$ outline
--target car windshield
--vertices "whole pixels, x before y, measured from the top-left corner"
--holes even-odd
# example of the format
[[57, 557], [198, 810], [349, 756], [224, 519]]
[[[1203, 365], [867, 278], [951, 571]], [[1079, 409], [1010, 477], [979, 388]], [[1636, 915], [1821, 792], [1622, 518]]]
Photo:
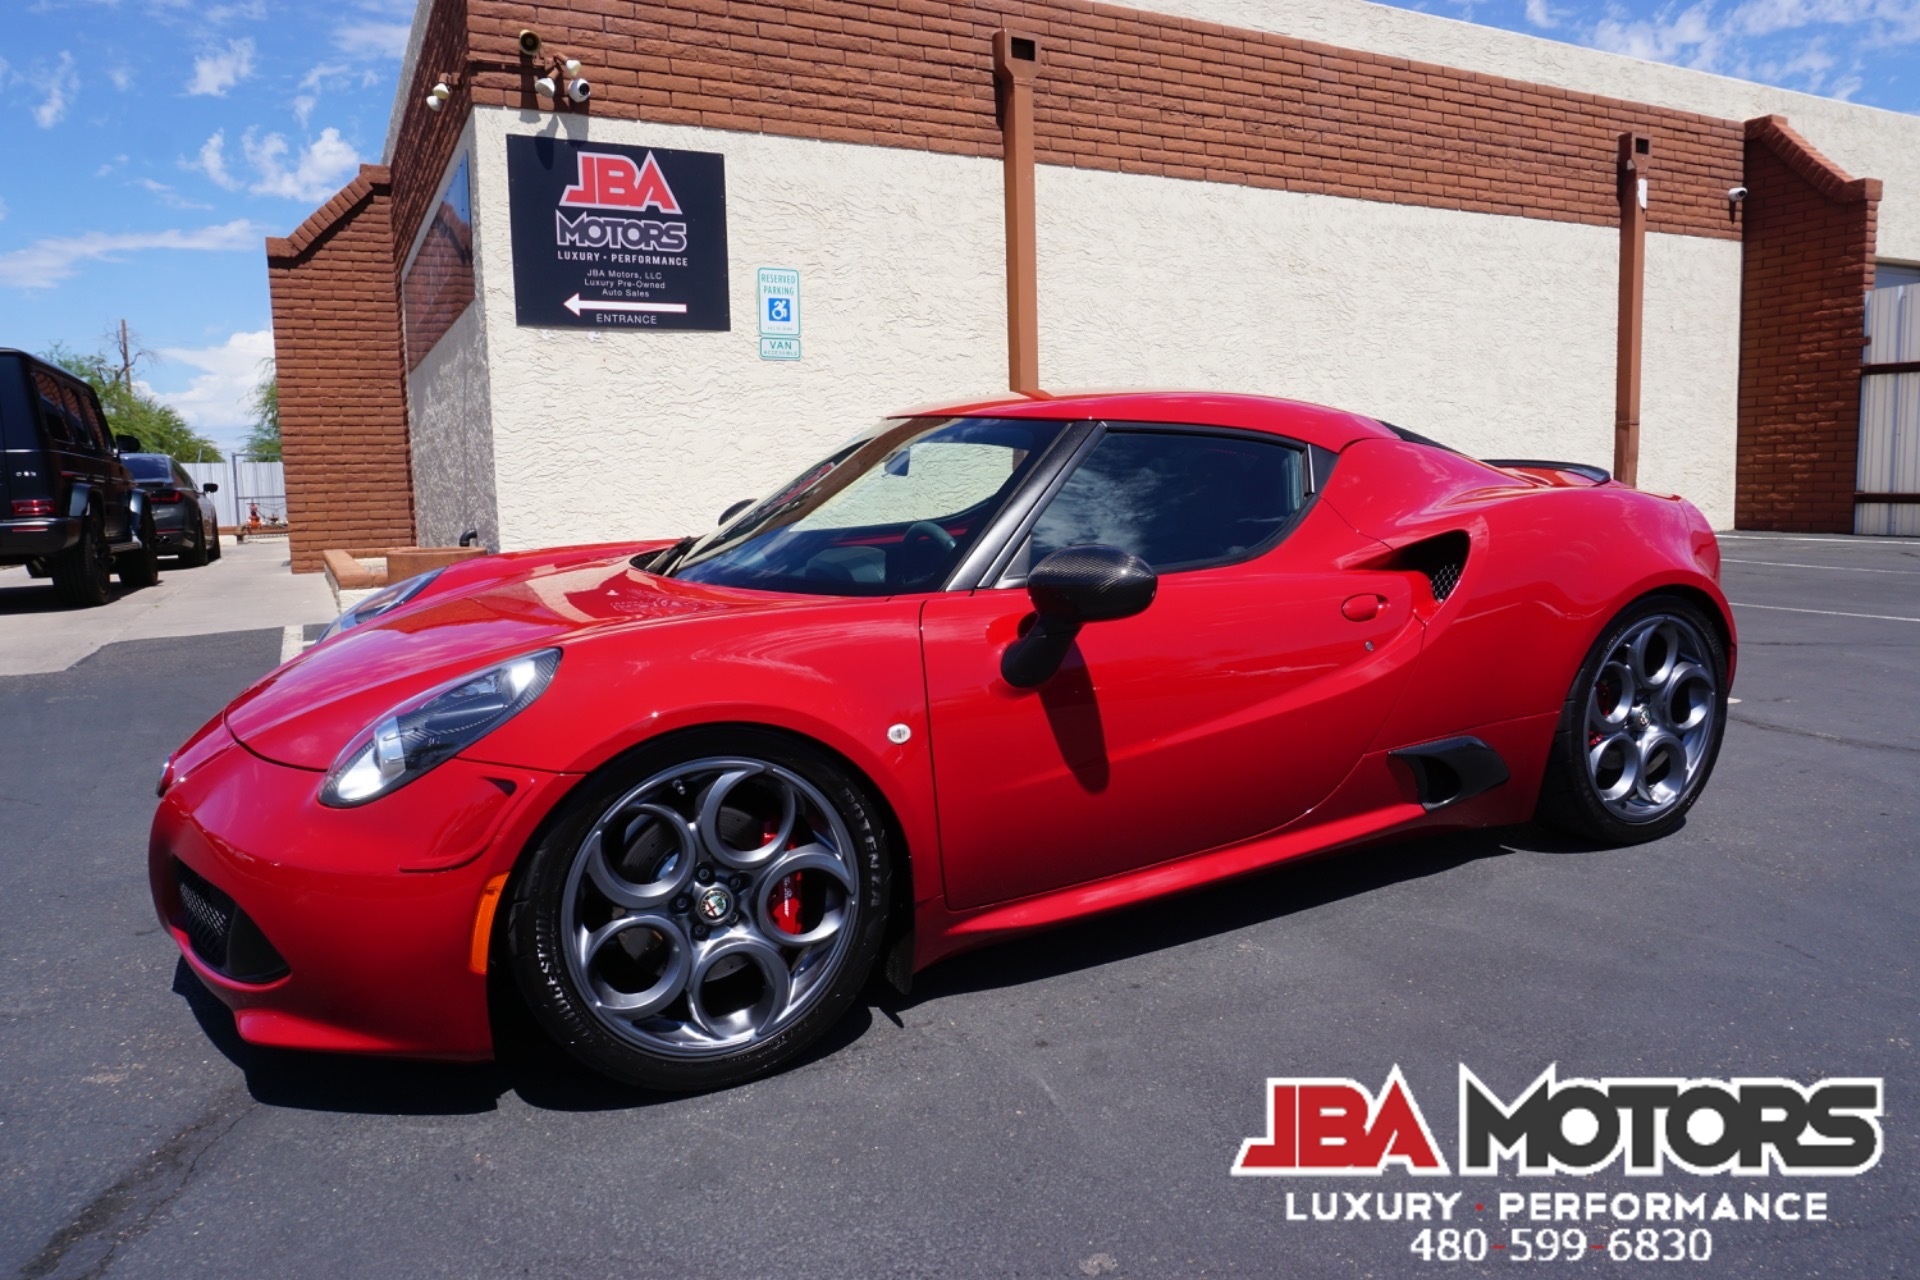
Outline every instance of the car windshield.
[[165, 456], [151, 455], [125, 455], [122, 459], [135, 480], [171, 480], [171, 459]]
[[988, 418], [920, 418], [887, 421], [873, 432], [850, 443], [691, 548], [669, 572], [676, 578], [744, 588], [812, 594], [873, 596], [937, 590], [1065, 424], [1061, 422]]

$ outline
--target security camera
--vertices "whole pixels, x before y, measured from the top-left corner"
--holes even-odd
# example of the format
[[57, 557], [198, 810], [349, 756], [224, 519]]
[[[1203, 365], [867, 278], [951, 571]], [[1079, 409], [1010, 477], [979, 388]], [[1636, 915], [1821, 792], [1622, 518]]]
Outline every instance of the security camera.
[[537, 32], [530, 29], [522, 29], [518, 36], [518, 46], [521, 56], [527, 58], [532, 58], [538, 55], [542, 47], [542, 38]]
[[1727, 192], [1728, 199], [1733, 202], [1740, 202], [1745, 200], [1749, 194], [1747, 186], [1735, 186]]
[[567, 85], [566, 89], [568, 98], [576, 104], [587, 102], [591, 95], [592, 90], [589, 82], [585, 78], [575, 77]]
[[537, 93], [545, 96], [554, 97], [558, 95], [558, 86], [553, 76], [542, 76], [534, 81], [534, 88]]
[[429, 110], [438, 112], [451, 97], [451, 88], [443, 81], [435, 84], [426, 96], [425, 103]]

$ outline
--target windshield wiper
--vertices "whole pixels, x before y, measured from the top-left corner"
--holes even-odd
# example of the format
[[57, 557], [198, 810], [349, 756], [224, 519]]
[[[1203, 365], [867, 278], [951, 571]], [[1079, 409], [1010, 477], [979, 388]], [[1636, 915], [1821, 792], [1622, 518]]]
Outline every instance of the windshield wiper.
[[698, 540], [694, 535], [687, 535], [668, 547], [645, 556], [636, 556], [629, 563], [635, 568], [663, 576]]

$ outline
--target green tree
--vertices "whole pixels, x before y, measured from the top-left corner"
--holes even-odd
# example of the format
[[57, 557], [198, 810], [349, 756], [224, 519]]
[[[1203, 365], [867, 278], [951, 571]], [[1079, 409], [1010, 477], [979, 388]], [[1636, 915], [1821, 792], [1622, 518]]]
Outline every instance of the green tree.
[[58, 365], [89, 383], [95, 389], [112, 434], [133, 436], [140, 441], [142, 452], [164, 453], [184, 462], [220, 462], [223, 456], [213, 442], [193, 430], [177, 411], [130, 383], [121, 366], [106, 354], [81, 354], [58, 344], [41, 355], [47, 362]]
[[254, 391], [251, 402], [254, 418], [244, 445], [246, 455], [257, 460], [276, 461], [282, 459], [277, 372], [274, 360], [270, 357], [261, 362], [261, 379]]

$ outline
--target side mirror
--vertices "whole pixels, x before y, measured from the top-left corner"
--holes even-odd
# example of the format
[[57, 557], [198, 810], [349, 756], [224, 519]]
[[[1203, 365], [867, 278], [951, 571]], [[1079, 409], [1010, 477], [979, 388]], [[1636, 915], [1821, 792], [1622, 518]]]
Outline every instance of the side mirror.
[[218, 492], [219, 486], [217, 482], [207, 482], [201, 486], [203, 492], [211, 494]]
[[1002, 677], [1015, 688], [1036, 688], [1055, 673], [1081, 627], [1087, 623], [1115, 620], [1139, 614], [1153, 602], [1157, 592], [1157, 574], [1144, 560], [1119, 548], [1103, 545], [1066, 547], [1047, 556], [1030, 572], [1026, 586], [1038, 616], [1030, 630], [1006, 649], [1001, 662]]
[[754, 499], [743, 499], [729, 506], [719, 518], [719, 524], [724, 525], [730, 522], [734, 517], [754, 504]]
[[143, 451], [141, 442], [137, 437], [126, 434], [114, 434], [115, 448], [122, 453], [137, 453]]

